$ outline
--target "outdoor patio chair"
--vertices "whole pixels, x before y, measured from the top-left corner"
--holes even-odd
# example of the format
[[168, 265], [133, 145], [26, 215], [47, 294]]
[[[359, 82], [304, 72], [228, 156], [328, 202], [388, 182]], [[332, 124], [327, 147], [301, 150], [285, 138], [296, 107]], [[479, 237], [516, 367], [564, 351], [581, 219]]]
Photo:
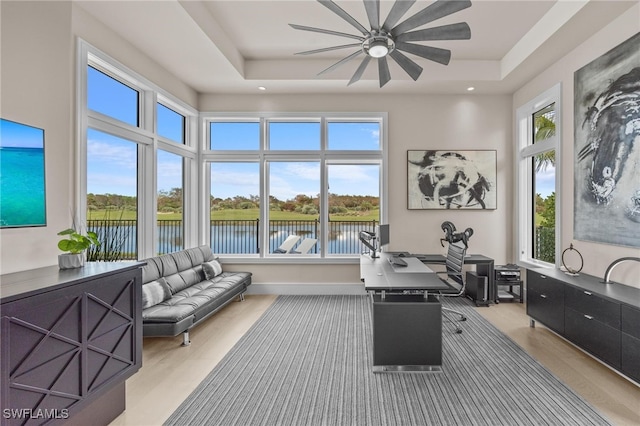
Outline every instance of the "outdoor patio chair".
[[289, 235], [285, 240], [278, 248], [274, 250], [274, 253], [279, 253], [283, 254], [290, 253], [293, 248], [297, 243], [300, 239], [300, 237], [296, 235]]
[[317, 239], [311, 238], [305, 238], [298, 246], [296, 249], [291, 251], [291, 253], [300, 254], [307, 254], [313, 247], [317, 242]]

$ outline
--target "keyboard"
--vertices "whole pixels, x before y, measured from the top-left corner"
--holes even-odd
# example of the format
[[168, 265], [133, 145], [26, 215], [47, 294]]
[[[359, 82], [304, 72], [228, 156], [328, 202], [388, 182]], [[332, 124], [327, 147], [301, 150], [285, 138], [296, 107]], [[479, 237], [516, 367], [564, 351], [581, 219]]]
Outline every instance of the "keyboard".
[[389, 257], [388, 259], [391, 264], [397, 266], [406, 266], [408, 265], [406, 261], [404, 259], [397, 257]]

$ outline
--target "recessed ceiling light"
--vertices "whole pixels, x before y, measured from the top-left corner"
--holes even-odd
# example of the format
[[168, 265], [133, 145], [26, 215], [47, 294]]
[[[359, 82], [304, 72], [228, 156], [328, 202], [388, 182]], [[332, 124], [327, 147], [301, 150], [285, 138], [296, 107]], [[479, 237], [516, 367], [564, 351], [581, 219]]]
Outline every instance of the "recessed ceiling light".
[[471, 86], [467, 88], [467, 91], [471, 91], [475, 90], [475, 87]]
[[265, 91], [266, 89], [266, 87], [262, 86], [258, 86], [258, 90]]

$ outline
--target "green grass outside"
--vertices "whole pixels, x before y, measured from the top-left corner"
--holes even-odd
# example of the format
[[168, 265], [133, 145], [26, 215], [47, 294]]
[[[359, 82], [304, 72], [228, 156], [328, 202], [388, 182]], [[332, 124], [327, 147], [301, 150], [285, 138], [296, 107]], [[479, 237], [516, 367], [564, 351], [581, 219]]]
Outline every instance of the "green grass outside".
[[[256, 220], [259, 216], [259, 209], [232, 209], [228, 210], [224, 210], [212, 211], [211, 220]], [[115, 220], [136, 220], [136, 211], [130, 211], [118, 212], [102, 210], [95, 210], [88, 213], [88, 220], [102, 220], [106, 219]], [[344, 214], [331, 214], [330, 219], [336, 221], [379, 221], [379, 210], [375, 209], [367, 212], [355, 212]], [[294, 221], [311, 220], [318, 219], [318, 215], [310, 215], [293, 212], [283, 211], [272, 211], [270, 214], [270, 220]], [[158, 213], [158, 220], [182, 220], [182, 215], [177, 213]]]

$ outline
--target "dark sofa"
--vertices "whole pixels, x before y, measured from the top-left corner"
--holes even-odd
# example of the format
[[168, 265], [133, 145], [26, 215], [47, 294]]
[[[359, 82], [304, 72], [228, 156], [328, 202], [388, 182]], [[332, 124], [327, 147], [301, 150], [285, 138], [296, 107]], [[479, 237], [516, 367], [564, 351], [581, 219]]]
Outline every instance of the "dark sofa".
[[238, 296], [240, 300], [244, 300], [244, 293], [251, 282], [251, 272], [223, 272], [220, 264], [208, 246], [201, 246], [173, 253], [145, 259], [146, 264], [142, 270], [143, 282], [143, 336], [176, 336], [183, 332], [183, 346], [190, 345], [189, 330], [212, 315]]

